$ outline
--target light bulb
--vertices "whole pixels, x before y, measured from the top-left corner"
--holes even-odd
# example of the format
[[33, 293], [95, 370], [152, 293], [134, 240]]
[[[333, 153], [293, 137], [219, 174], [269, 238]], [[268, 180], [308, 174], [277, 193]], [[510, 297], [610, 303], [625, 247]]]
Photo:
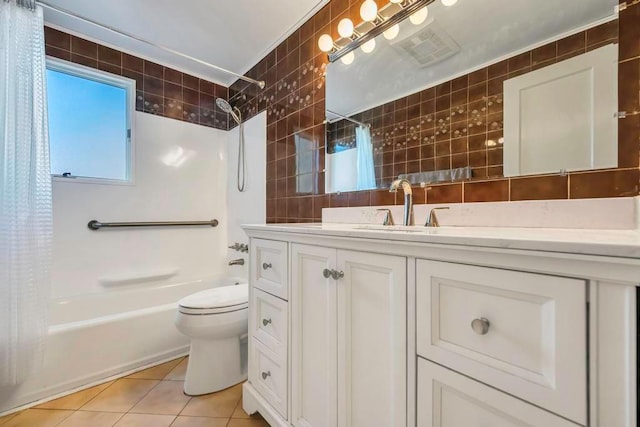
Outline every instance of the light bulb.
[[411, 22], [415, 25], [419, 25], [423, 23], [427, 18], [429, 12], [427, 7], [425, 7], [421, 9], [412, 14], [409, 18]]
[[354, 32], [354, 26], [352, 21], [348, 18], [344, 18], [339, 22], [338, 27], [338, 33], [339, 33], [341, 37], [348, 38], [352, 36]]
[[400, 25], [396, 24], [391, 27], [383, 32], [383, 36], [388, 40], [391, 40], [398, 36], [399, 32], [399, 26]]
[[459, 0], [441, 0], [443, 5], [446, 6], [453, 6]]
[[324, 34], [319, 37], [318, 42], [318, 46], [322, 52], [328, 52], [332, 50], [333, 46], [333, 41], [330, 35], [326, 34]]
[[375, 39], [371, 39], [362, 45], [361, 48], [364, 53], [371, 53], [375, 48], [376, 44]]
[[355, 55], [353, 51], [348, 53], [341, 58], [342, 63], [346, 65], [350, 65], [354, 60], [355, 59]]
[[365, 21], [373, 21], [376, 19], [378, 10], [376, 2], [373, 0], [365, 0], [361, 6], [360, 11], [361, 18]]

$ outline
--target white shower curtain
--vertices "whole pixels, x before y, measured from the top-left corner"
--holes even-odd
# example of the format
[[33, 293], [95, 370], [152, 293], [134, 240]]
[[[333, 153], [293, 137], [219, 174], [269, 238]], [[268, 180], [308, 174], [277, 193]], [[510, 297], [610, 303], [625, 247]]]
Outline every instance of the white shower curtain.
[[357, 169], [357, 190], [366, 190], [376, 188], [376, 184], [374, 164], [373, 149], [371, 138], [370, 127], [368, 126], [357, 126], [356, 131]]
[[0, 0], [0, 386], [20, 384], [41, 365], [47, 332], [50, 279], [49, 274], [52, 240], [52, 209], [46, 98], [44, 37], [42, 9], [31, 0]]

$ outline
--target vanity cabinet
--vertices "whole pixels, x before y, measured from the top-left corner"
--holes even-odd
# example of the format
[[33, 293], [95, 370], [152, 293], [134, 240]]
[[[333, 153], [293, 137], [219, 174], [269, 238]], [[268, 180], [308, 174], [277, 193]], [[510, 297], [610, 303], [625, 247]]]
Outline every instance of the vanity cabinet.
[[357, 426], [389, 425], [406, 426], [406, 258], [304, 245], [292, 244], [291, 249], [291, 309], [292, 425], [302, 427]]
[[571, 246], [581, 252], [570, 252], [550, 240], [541, 248], [513, 249], [513, 242], [459, 239], [454, 229], [445, 244], [437, 241], [440, 233], [428, 234], [339, 229], [295, 225], [249, 226], [253, 257], [250, 261], [249, 380], [243, 387], [243, 408], [249, 413], [260, 412], [272, 427], [513, 427], [525, 425], [535, 427], [634, 427], [636, 423], [636, 289], [640, 275], [639, 256], [588, 254], [589, 247]]

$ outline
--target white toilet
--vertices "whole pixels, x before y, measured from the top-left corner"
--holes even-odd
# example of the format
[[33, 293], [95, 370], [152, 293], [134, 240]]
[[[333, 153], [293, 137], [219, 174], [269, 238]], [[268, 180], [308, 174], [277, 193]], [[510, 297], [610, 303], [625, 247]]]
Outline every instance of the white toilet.
[[248, 283], [220, 287], [192, 294], [180, 300], [175, 324], [178, 330], [191, 338], [190, 350], [187, 371], [183, 391], [188, 395], [201, 395], [221, 390], [246, 380], [247, 376], [246, 369], [246, 337], [248, 329]]

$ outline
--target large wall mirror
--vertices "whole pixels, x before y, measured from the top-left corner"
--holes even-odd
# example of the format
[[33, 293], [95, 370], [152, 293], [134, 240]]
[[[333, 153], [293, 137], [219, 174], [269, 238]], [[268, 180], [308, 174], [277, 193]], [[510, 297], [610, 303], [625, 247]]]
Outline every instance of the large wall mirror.
[[618, 64], [616, 0], [511, 1], [495, 0], [460, 0], [448, 7], [438, 0], [428, 6], [428, 15], [400, 22], [398, 30], [376, 37], [373, 51], [356, 50], [354, 57], [330, 63], [327, 68], [326, 81], [327, 138], [326, 143], [326, 193], [389, 187], [391, 180], [406, 176], [414, 184], [607, 168], [617, 167], [617, 68]]

